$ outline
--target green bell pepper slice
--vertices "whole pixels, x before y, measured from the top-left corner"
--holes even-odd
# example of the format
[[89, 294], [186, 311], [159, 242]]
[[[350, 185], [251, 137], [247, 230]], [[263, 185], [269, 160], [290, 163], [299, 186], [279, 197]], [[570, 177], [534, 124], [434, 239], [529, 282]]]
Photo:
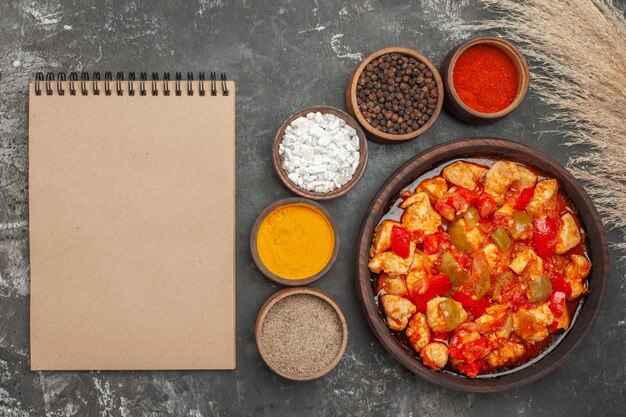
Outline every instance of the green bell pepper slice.
[[499, 226], [491, 235], [491, 239], [496, 246], [503, 252], [507, 250], [511, 245], [511, 240], [506, 230], [503, 226]]
[[545, 274], [529, 282], [529, 292], [528, 301], [532, 303], [540, 302], [544, 301], [548, 299], [552, 293], [552, 285], [550, 280], [548, 276]]
[[533, 218], [529, 214], [524, 211], [515, 211], [513, 214], [513, 225], [512, 232], [513, 238], [517, 240], [523, 233], [529, 229], [533, 229]]
[[476, 257], [473, 262], [474, 275], [478, 278], [474, 286], [474, 292], [478, 300], [482, 297], [487, 294], [491, 286], [490, 272], [488, 264], [484, 261]]
[[468, 275], [450, 252], [445, 252], [442, 256], [442, 261], [439, 267], [439, 271], [449, 277], [451, 282], [454, 287], [458, 287], [461, 283], [468, 279]]
[[448, 298], [442, 302], [438, 306], [442, 313], [444, 317], [446, 324], [445, 329], [443, 329], [444, 332], [448, 332], [453, 330], [457, 328], [462, 322], [461, 313], [460, 309], [454, 300]]

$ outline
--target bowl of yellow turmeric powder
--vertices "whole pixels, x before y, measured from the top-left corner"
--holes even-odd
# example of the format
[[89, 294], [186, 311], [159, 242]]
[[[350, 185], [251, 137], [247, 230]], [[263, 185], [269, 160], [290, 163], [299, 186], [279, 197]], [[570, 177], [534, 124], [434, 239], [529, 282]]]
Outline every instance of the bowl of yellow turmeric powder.
[[259, 270], [272, 281], [288, 286], [298, 286], [310, 283], [318, 279], [330, 270], [338, 255], [340, 240], [337, 226], [331, 216], [320, 204], [308, 199], [295, 197], [278, 200], [266, 208], [256, 220], [250, 238], [250, 246], [253, 259]]

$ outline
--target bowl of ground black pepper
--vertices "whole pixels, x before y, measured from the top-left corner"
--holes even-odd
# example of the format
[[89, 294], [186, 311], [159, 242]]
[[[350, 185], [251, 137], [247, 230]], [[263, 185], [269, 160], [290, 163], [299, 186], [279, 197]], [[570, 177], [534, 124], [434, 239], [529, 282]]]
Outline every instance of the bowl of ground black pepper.
[[365, 130], [368, 138], [385, 143], [396, 143], [416, 138], [432, 126], [440, 113], [443, 105], [444, 91], [442, 79], [436, 68], [430, 60], [417, 51], [402, 47], [390, 47], [376, 51], [365, 59], [357, 68], [350, 78], [346, 90], [346, 106], [349, 114], [356, 118]]
[[471, 124], [484, 124], [496, 122], [515, 110], [523, 100], [528, 89], [529, 81], [529, 71], [527, 63], [523, 55], [512, 43], [497, 37], [477, 37], [459, 45], [450, 51], [441, 64], [441, 73], [445, 90], [445, 105], [448, 111], [461, 120]]
[[282, 377], [297, 381], [305, 381], [315, 379], [327, 374], [338, 364], [346, 349], [348, 334], [346, 321], [339, 307], [329, 295], [315, 288], [297, 287], [279, 291], [269, 298], [262, 306], [257, 317], [255, 328], [255, 338], [260, 355], [269, 368]]

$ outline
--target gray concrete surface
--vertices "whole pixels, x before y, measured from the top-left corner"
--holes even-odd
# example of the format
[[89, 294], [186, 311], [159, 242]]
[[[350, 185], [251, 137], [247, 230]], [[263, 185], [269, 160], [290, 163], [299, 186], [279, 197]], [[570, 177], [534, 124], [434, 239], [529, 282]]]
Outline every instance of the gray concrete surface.
[[[362, 181], [345, 197], [324, 204], [336, 218], [342, 238], [341, 255], [330, 273], [313, 285], [335, 296], [346, 317], [350, 331], [348, 350], [338, 367], [325, 378], [305, 383], [290, 382], [272, 374], [259, 357], [252, 334], [257, 311], [266, 298], [279, 289], [255, 270], [248, 248], [249, 231], [259, 211], [275, 200], [291, 195], [274, 173], [270, 159], [271, 139], [283, 118], [304, 105], [327, 104], [342, 108], [346, 79], [361, 58], [381, 47], [398, 44], [418, 49], [438, 64], [449, 49], [470, 35], [458, 25], [488, 16], [472, 1], [425, 0], [412, 2], [359, 0], [330, 3], [307, 0], [286, 0], [263, 3], [249, 0], [149, 1], [90, 0], [54, 1], [4, 0], [0, 10], [0, 416], [198, 416], [324, 415], [455, 416], [459, 415], [616, 416], [625, 414], [626, 293], [624, 264], [613, 262], [608, 293], [598, 322], [571, 359], [562, 368], [538, 382], [516, 390], [490, 395], [463, 394], [431, 385], [408, 372], [383, 349], [369, 329], [359, 307], [354, 288], [355, 240], [367, 205], [386, 177], [411, 156], [436, 144], [463, 136], [488, 135], [509, 138], [529, 144], [564, 162], [573, 150], [561, 147], [562, 137], [546, 135], [539, 139], [537, 132], [551, 127], [539, 121], [551, 109], [540, 106], [532, 91], [517, 112], [493, 126], [467, 127], [444, 112], [434, 126], [418, 140], [393, 147], [370, 143], [370, 162]], [[29, 271], [27, 213], [27, 83], [37, 71], [83, 70], [126, 71], [224, 70], [238, 83], [237, 184], [237, 370], [230, 372], [30, 372], [28, 318]]]

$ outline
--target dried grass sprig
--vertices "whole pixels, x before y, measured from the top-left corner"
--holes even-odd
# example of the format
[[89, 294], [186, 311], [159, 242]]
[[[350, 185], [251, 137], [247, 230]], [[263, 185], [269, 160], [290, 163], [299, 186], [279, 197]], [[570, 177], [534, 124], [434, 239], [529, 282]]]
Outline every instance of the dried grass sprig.
[[542, 120], [557, 126], [556, 131], [565, 138], [564, 145], [584, 145], [586, 150], [575, 154], [568, 160], [568, 169], [582, 181], [597, 206], [605, 224], [620, 231], [623, 240], [614, 246], [626, 254], [626, 21], [623, 13], [609, 0], [479, 0], [495, 13], [494, 19], [470, 25], [468, 29], [481, 31], [488, 30], [498, 32], [517, 43], [530, 62], [533, 92], [552, 109], [552, 113], [542, 116]]

